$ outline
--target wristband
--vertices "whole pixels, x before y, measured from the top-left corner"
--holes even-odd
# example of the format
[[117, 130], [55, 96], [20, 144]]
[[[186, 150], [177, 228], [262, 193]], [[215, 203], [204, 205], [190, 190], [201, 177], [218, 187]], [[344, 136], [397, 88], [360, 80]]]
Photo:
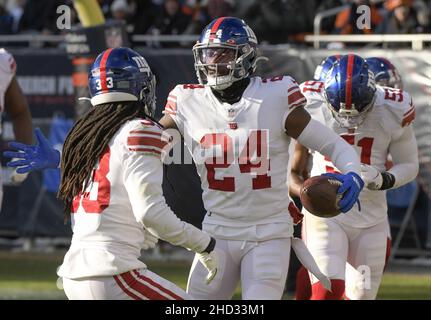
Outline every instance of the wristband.
[[385, 190], [389, 189], [393, 187], [395, 183], [395, 176], [392, 174], [388, 172], [384, 172], [382, 173], [381, 174], [383, 179], [382, 184], [380, 188], [380, 190]]
[[204, 251], [202, 252], [205, 253], [211, 253], [214, 249], [216, 244], [216, 240], [212, 237], [211, 236], [210, 241], [208, 245]]

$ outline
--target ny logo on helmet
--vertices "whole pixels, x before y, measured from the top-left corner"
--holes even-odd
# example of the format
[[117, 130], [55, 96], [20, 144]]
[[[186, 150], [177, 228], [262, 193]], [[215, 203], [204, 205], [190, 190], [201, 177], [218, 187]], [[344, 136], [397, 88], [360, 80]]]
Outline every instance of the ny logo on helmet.
[[147, 62], [146, 61], [142, 56], [136, 56], [131, 58], [135, 61], [139, 68], [140, 72], [145, 72], [149, 73], [150, 71], [150, 69]]
[[247, 25], [245, 25], [244, 28], [246, 32], [248, 37], [249, 37], [249, 41], [254, 42], [252, 43], [257, 43], [257, 38], [253, 30]]

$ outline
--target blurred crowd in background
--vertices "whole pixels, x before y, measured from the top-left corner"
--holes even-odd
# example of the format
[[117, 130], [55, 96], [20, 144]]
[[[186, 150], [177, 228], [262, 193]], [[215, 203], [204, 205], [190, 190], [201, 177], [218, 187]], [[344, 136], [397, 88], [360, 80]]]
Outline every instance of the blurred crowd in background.
[[[129, 34], [197, 34], [214, 18], [222, 16], [234, 16], [243, 18], [252, 28], [261, 42], [271, 43], [302, 42], [305, 35], [313, 33], [313, 21], [317, 13], [344, 5], [349, 5], [345, 10], [323, 21], [322, 26], [322, 34], [389, 34], [426, 33], [431, 32], [431, 0], [321, 0], [249, 0], [245, 1], [233, 0], [98, 0], [107, 19], [120, 20], [125, 21]], [[0, 34], [58, 34], [63, 31], [56, 28], [56, 21], [59, 15], [56, 11], [57, 7], [63, 4], [69, 5], [73, 9], [72, 0], [0, 0]], [[371, 29], [358, 29], [356, 22], [360, 15], [356, 8], [365, 4], [371, 8]], [[76, 13], [72, 9], [72, 24], [80, 24]]]

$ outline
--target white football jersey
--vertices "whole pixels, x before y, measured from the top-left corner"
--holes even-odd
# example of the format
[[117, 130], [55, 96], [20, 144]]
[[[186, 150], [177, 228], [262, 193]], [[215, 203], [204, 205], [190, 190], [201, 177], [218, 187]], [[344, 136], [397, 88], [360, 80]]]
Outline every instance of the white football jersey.
[[3, 48], [0, 48], [0, 115], [4, 110], [5, 94], [16, 71], [16, 64], [14, 59], [12, 55]]
[[[399, 138], [407, 127], [411, 124], [415, 117], [415, 108], [411, 97], [407, 92], [393, 88], [377, 86], [375, 104], [367, 114], [365, 119], [356, 131], [341, 128], [332, 115], [330, 110], [327, 106], [323, 94], [324, 83], [317, 81], [308, 81], [301, 84], [301, 91], [307, 100], [306, 109], [314, 119], [331, 128], [353, 146], [360, 156], [361, 163], [371, 165], [382, 172], [386, 170], [385, 165], [387, 161], [391, 142]], [[387, 212], [386, 191], [374, 191], [364, 188], [359, 197], [361, 208], [359, 212], [357, 203], [347, 214], [341, 214], [333, 218], [347, 225], [359, 227], [370, 227], [386, 219]], [[311, 177], [324, 173], [338, 171], [329, 159], [314, 151]]]
[[147, 267], [138, 259], [144, 240], [144, 227], [163, 239], [202, 252], [209, 243], [209, 237], [198, 229], [178, 219], [168, 207], [163, 197], [162, 189], [163, 165], [160, 157], [167, 143], [159, 126], [148, 120], [136, 119], [124, 124], [112, 139], [103, 153], [92, 175], [92, 180], [84, 192], [74, 198], [71, 216], [73, 235], [71, 245], [58, 272], [61, 277], [75, 279], [84, 277], [117, 275], [134, 269]]
[[[268, 79], [252, 77], [240, 101], [231, 105], [219, 101], [208, 86], [186, 84], [176, 86], [170, 93], [164, 112], [172, 117], [184, 138], [185, 142], [195, 161], [203, 192], [203, 201], [207, 212], [203, 224], [203, 229], [220, 238], [244, 240], [262, 240], [290, 236], [293, 230], [291, 217], [288, 212], [290, 200], [288, 196], [287, 177], [290, 138], [285, 133], [285, 121], [290, 112], [296, 107], [304, 105], [306, 101], [295, 81], [289, 75]], [[258, 225], [267, 225], [267, 228], [257, 228]]]

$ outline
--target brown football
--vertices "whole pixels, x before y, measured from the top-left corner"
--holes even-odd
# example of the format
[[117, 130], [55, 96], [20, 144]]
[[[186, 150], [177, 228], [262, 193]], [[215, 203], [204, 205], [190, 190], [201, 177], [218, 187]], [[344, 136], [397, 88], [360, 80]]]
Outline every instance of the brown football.
[[300, 192], [300, 199], [303, 206], [311, 213], [319, 217], [326, 218], [337, 216], [341, 212], [337, 205], [342, 195], [337, 195], [337, 191], [341, 184], [338, 180], [329, 177], [321, 176], [315, 176], [306, 180], [303, 185]]

